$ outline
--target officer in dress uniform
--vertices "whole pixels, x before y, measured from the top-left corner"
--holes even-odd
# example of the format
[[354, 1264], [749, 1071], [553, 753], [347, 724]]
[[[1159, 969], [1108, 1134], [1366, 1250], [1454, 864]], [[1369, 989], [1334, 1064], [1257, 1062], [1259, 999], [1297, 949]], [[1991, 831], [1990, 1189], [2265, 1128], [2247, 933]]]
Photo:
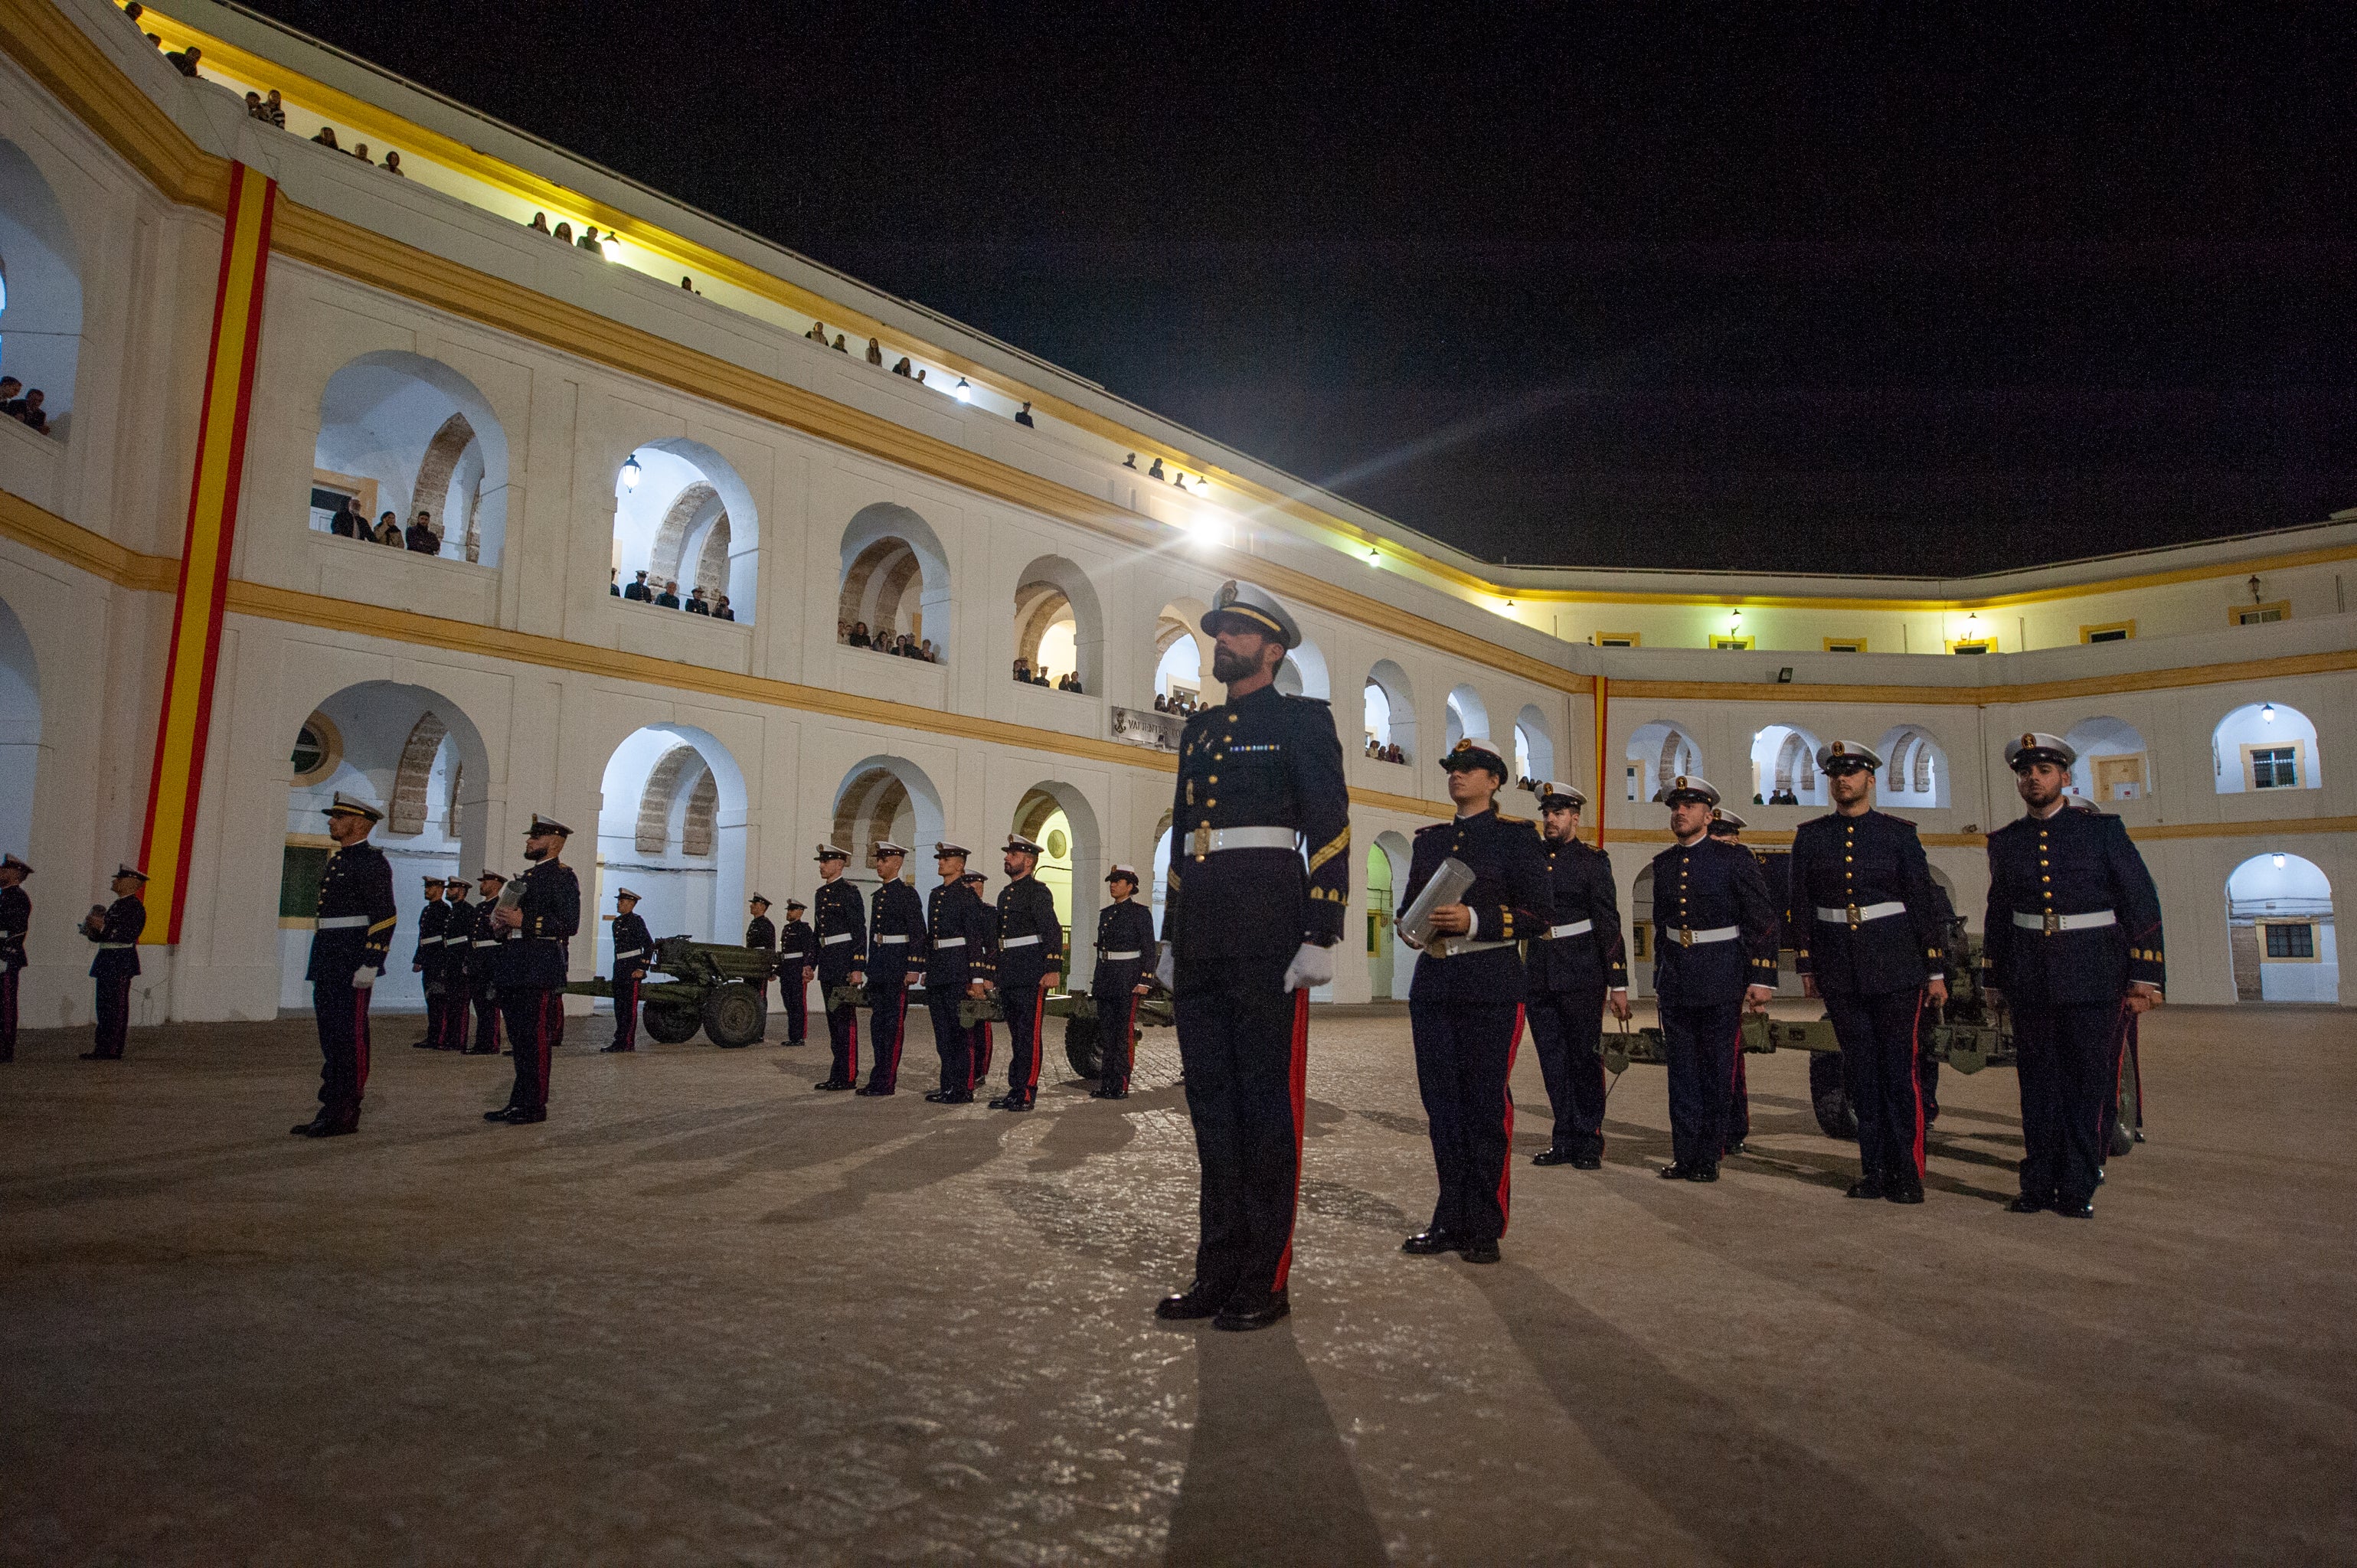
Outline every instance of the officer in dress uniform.
[[325, 812], [328, 832], [337, 844], [322, 872], [307, 974], [312, 985], [316, 1023], [323, 1058], [318, 1110], [312, 1122], [291, 1127], [294, 1136], [328, 1137], [356, 1133], [370, 1066], [369, 1004], [374, 983], [385, 967], [397, 920], [390, 863], [368, 837], [382, 813], [369, 803], [338, 791]]
[[1010, 1035], [1008, 1093], [989, 1102], [991, 1108], [1023, 1112], [1034, 1108], [1040, 1066], [1044, 1005], [1048, 987], [1060, 972], [1064, 936], [1050, 891], [1034, 875], [1042, 846], [1016, 833], [1004, 845], [1004, 866], [1009, 880], [996, 900], [996, 947], [993, 975], [985, 983], [1000, 994]]
[[1623, 1023], [1630, 1018], [1624, 941], [1609, 857], [1577, 837], [1586, 795], [1568, 782], [1535, 782], [1554, 912], [1548, 931], [1530, 938], [1525, 962], [1526, 1015], [1554, 1116], [1550, 1147], [1532, 1158], [1534, 1165], [1598, 1169], [1604, 1150], [1603, 1117], [1607, 1080], [1600, 1055], [1601, 1017], [1607, 1004]]
[[1091, 993], [1095, 1002], [1102, 1063], [1099, 1086], [1092, 1097], [1112, 1100], [1126, 1099], [1129, 1090], [1136, 1036], [1135, 1014], [1137, 1002], [1147, 993], [1156, 944], [1151, 909], [1135, 899], [1141, 881], [1134, 866], [1115, 865], [1105, 878], [1113, 900], [1101, 912]]
[[611, 1042], [600, 1049], [604, 1054], [634, 1052], [641, 984], [651, 964], [653, 941], [644, 920], [634, 913], [640, 896], [624, 887], [617, 892], [617, 912], [612, 918], [612, 988], [616, 1035]]
[[507, 1107], [484, 1114], [487, 1121], [525, 1124], [545, 1122], [553, 1050], [561, 1043], [569, 939], [577, 933], [580, 918], [579, 883], [574, 872], [558, 859], [571, 829], [536, 813], [526, 832], [525, 858], [533, 863], [522, 875], [520, 902], [494, 911], [495, 923], [504, 934], [494, 952], [493, 979], [499, 990], [514, 1061], [514, 1082]]
[[1555, 916], [1550, 873], [1539, 837], [1529, 820], [1501, 815], [1494, 798], [1507, 778], [1507, 763], [1486, 736], [1461, 738], [1442, 760], [1457, 817], [1416, 831], [1402, 908], [1411, 908], [1447, 859], [1460, 861], [1474, 875], [1459, 899], [1432, 911], [1432, 938], [1422, 946], [1411, 984], [1410, 1015], [1419, 1090], [1426, 1113], [1439, 1189], [1431, 1223], [1402, 1246], [1414, 1256], [1457, 1251], [1468, 1263], [1495, 1263], [1510, 1214], [1510, 1157], [1513, 1109], [1509, 1080], [1523, 1027], [1525, 974], [1518, 943], [1550, 932]]
[[1674, 1159], [1660, 1174], [1667, 1179], [1717, 1181], [1742, 1013], [1748, 1008], [1763, 1012], [1777, 983], [1779, 919], [1759, 865], [1748, 850], [1708, 836], [1709, 813], [1719, 805], [1719, 791], [1702, 778], [1679, 775], [1655, 797], [1669, 808], [1674, 844], [1652, 861], [1656, 953], [1654, 985], [1667, 1054]]
[[1300, 1159], [1308, 992], [1330, 981], [1349, 898], [1351, 823], [1340, 740], [1325, 701], [1283, 695], [1274, 682], [1286, 653], [1302, 640], [1290, 612], [1257, 586], [1225, 583], [1200, 625], [1215, 641], [1213, 677], [1226, 685], [1226, 701], [1192, 714], [1182, 730], [1159, 978], [1174, 993], [1182, 1069], [1201, 1171], [1194, 1282], [1156, 1309], [1163, 1319], [1214, 1318], [1214, 1326], [1243, 1331], [1268, 1326], [1286, 1316]]
[[[1722, 1155], [1728, 1156], [1745, 1153], [1750, 1126], [1745, 1053], [1740, 1045], [1739, 1037], [1734, 1053], [1722, 1140]], [[1712, 839], [1743, 848], [1758, 861], [1761, 858], [1742, 843], [1740, 835], [1748, 826], [1747, 819], [1723, 807], [1713, 807], [1707, 831]]]
[[970, 1031], [960, 1022], [960, 1004], [970, 995], [978, 996], [983, 990], [978, 976], [988, 972], [976, 966], [983, 955], [985, 929], [979, 899], [964, 881], [968, 851], [962, 845], [938, 841], [935, 854], [940, 884], [927, 894], [924, 984], [940, 1067], [940, 1085], [925, 1098], [935, 1103], [964, 1104], [973, 1101], [974, 1065]]
[[443, 983], [447, 950], [443, 940], [447, 933], [447, 911], [442, 897], [446, 879], [430, 875], [423, 878], [423, 901], [419, 915], [417, 938], [413, 955], [413, 972], [421, 975], [425, 1006], [425, 1035], [411, 1044], [414, 1049], [439, 1049], [445, 1030], [447, 990]]
[[807, 908], [801, 900], [790, 898], [785, 907], [787, 918], [780, 930], [778, 966], [781, 1002], [788, 1027], [787, 1046], [802, 1045], [807, 1040], [807, 980], [816, 954], [816, 938], [809, 922], [802, 918]]
[[2004, 747], [2029, 813], [1988, 835], [1989, 883], [1983, 951], [1991, 991], [2010, 1005], [2018, 1065], [2025, 1150], [2013, 1212], [2030, 1213], [2049, 1207], [2066, 1216], [2089, 1219], [2102, 1165], [2104, 1106], [2117, 1093], [2123, 1010], [2138, 1015], [2161, 1003], [2165, 983], [2161, 911], [2150, 874], [2117, 817], [2066, 809], [2063, 793], [2076, 752], [2055, 736], [2029, 731]]
[[868, 1082], [856, 1092], [866, 1097], [895, 1094], [905, 1031], [908, 988], [922, 978], [922, 947], [926, 935], [926, 915], [920, 897], [900, 875], [907, 853], [906, 847], [885, 840], [877, 844], [877, 870], [881, 880], [871, 902], [867, 972], [873, 1058]]
[[468, 961], [478, 909], [467, 899], [468, 885], [463, 876], [455, 875], [447, 879], [446, 890], [443, 976], [445, 1005], [437, 1045], [442, 1050], [458, 1052], [465, 1050], [469, 1016], [472, 1010], [472, 968]]
[[465, 1054], [490, 1055], [500, 1052], [500, 1016], [497, 989], [491, 972], [501, 929], [496, 920], [495, 902], [506, 882], [504, 875], [485, 867], [478, 878], [478, 891], [483, 902], [475, 907], [468, 954], [468, 983], [475, 1017], [473, 1037]]
[[12, 854], [0, 858], [0, 1062], [14, 1061], [18, 1021], [18, 998], [21, 972], [27, 963], [26, 942], [31, 918], [31, 902], [22, 885], [34, 868]]
[[[774, 969], [778, 940], [775, 927], [769, 918], [770, 901], [757, 893], [748, 901], [749, 918], [744, 941], [747, 948], [771, 953], [770, 968]], [[768, 980], [766, 976], [753, 982], [759, 1000], [764, 1038], [766, 1034], [769, 996]]]
[[142, 971], [135, 946], [147, 918], [142, 897], [148, 878], [143, 871], [121, 865], [111, 885], [115, 900], [102, 911], [94, 908], [82, 924], [83, 934], [97, 946], [90, 973], [95, 983], [95, 1037], [93, 1049], [81, 1055], [83, 1060], [112, 1060], [123, 1058], [127, 1031], [130, 983]]
[[[995, 976], [997, 944], [997, 910], [986, 892], [987, 875], [978, 871], [969, 870], [961, 880], [963, 885], [973, 894], [978, 912], [980, 947], [968, 994], [976, 995], [988, 990], [988, 982]], [[982, 1018], [968, 1029], [967, 1039], [972, 1063], [971, 1084], [986, 1084], [995, 1052], [995, 1041], [990, 1019]]]
[[832, 1053], [830, 1077], [813, 1085], [816, 1090], [832, 1091], [855, 1090], [857, 1047], [857, 1013], [855, 1006], [834, 1006], [832, 994], [836, 986], [863, 981], [866, 956], [865, 901], [856, 887], [842, 879], [849, 854], [836, 845], [821, 843], [814, 854], [822, 880], [814, 897], [818, 980], [829, 1033]]
[[1923, 1201], [1923, 1109], [1919, 1070], [1924, 1004], [1944, 1004], [1948, 993], [1941, 969], [1945, 941], [1941, 906], [1914, 823], [1875, 809], [1875, 786], [1882, 758], [1859, 741], [1836, 739], [1821, 747], [1815, 757], [1835, 811], [1800, 825], [1789, 862], [1790, 903], [1786, 928], [1796, 936], [1796, 963], [1807, 994], [1823, 998], [1840, 1046], [1848, 1093], [1857, 1113], [1862, 1174], [1847, 1196], [1910, 1204]]

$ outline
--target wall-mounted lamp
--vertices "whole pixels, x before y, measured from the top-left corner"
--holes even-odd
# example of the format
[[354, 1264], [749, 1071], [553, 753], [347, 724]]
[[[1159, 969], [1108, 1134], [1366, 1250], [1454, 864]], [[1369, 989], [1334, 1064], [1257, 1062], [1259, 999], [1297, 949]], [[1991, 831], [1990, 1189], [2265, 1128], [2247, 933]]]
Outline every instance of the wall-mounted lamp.
[[1781, 667], [1776, 677], [1777, 683], [1783, 684], [1792, 683], [1794, 672], [1793, 667]]
[[954, 395], [960, 402], [969, 402], [972, 396], [972, 390], [966, 378], [962, 376], [952, 390]]
[[620, 476], [626, 490], [635, 490], [641, 476], [641, 468], [633, 453], [626, 461], [622, 467]]
[[2248, 579], [2247, 585], [2252, 595], [2255, 605], [2261, 602], [2261, 583], [2259, 577], [2255, 575]]
[[2276, 716], [2271, 702], [2263, 703], [2260, 716], [2265, 723], [2273, 724]]
[[2283, 853], [2276, 853], [2271, 857], [2273, 868], [2279, 869], [2286, 868], [2287, 857]]

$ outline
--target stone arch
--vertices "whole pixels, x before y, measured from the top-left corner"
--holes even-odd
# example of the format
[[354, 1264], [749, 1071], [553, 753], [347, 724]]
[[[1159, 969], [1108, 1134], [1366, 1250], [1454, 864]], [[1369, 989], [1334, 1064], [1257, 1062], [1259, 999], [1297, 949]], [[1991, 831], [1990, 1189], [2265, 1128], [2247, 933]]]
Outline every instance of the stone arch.
[[1698, 743], [1675, 721], [1652, 721], [1632, 731], [1624, 754], [1629, 766], [1624, 782], [1624, 800], [1647, 803], [1676, 776], [1705, 774], [1703, 757]]
[[1943, 808], [1951, 804], [1948, 760], [1943, 748], [1930, 732], [1917, 724], [1901, 724], [1886, 733], [1876, 747], [1884, 761], [1877, 783], [1877, 801], [1893, 807]]
[[1398, 942], [1393, 922], [1397, 912], [1397, 894], [1405, 886], [1411, 861], [1411, 846], [1405, 836], [1394, 830], [1379, 833], [1368, 848], [1366, 918], [1370, 993], [1372, 1000], [1405, 1000], [1415, 961], [1414, 950]]
[[[1104, 628], [1098, 597], [1086, 573], [1067, 558], [1049, 555], [1036, 559], [1019, 573], [1014, 601], [1015, 657], [1026, 660], [1035, 671], [1040, 667], [1042, 643], [1052, 628], [1064, 621], [1071, 622], [1071, 665], [1064, 667], [1079, 671], [1085, 693], [1102, 693]], [[1051, 663], [1049, 672], [1051, 682], [1064, 671]]]
[[871, 633], [903, 632], [933, 643], [938, 655], [945, 659], [950, 646], [952, 596], [948, 557], [931, 524], [907, 506], [880, 502], [860, 509], [848, 523], [842, 540], [838, 619], [847, 625], [864, 622]]
[[1056, 897], [1059, 915], [1068, 929], [1067, 952], [1071, 973], [1085, 975], [1092, 965], [1095, 913], [1106, 867], [1096, 811], [1082, 789], [1061, 780], [1041, 780], [1028, 788], [1019, 797], [1010, 827], [1053, 851], [1047, 835], [1060, 819], [1071, 837], [1064, 857], [1043, 856], [1038, 875]]
[[1447, 747], [1453, 748], [1458, 741], [1469, 736], [1490, 736], [1491, 733], [1486, 706], [1477, 690], [1469, 683], [1460, 683], [1448, 693], [1445, 702]]
[[679, 581], [683, 604], [702, 585], [709, 605], [726, 596], [735, 622], [749, 626], [756, 618], [759, 595], [759, 519], [752, 494], [737, 469], [712, 446], [682, 436], [651, 440], [633, 448], [617, 472], [612, 564], [626, 582], [645, 569], [653, 592], [666, 580]]
[[34, 797], [38, 780], [42, 718], [38, 663], [30, 639], [9, 605], [0, 600], [0, 852], [17, 854], [30, 862]]
[[[1767, 802], [1782, 794], [1792, 798], [1781, 803], [1820, 807], [1827, 803], [1823, 779], [1816, 769], [1815, 756], [1822, 743], [1813, 733], [1797, 725], [1779, 721], [1756, 731], [1750, 747], [1751, 775], [1746, 793], [1753, 800]], [[1733, 781], [1720, 783], [1722, 792], [1734, 800]]]
[[81, 252], [63, 208], [49, 183], [26, 151], [15, 143], [0, 137], [0, 372], [18, 378], [27, 391], [41, 390], [53, 436], [66, 436], [74, 403], [84, 307]]
[[434, 804], [428, 794], [434, 768], [447, 735], [447, 724], [430, 710], [419, 715], [404, 743], [396, 769], [393, 794], [386, 811], [384, 831], [393, 835], [412, 835], [423, 832]]
[[[642, 897], [639, 911], [655, 935], [688, 935], [701, 940], [728, 942], [739, 940], [749, 859], [749, 789], [731, 750], [714, 735], [696, 726], [662, 723], [635, 728], [614, 744], [601, 775], [601, 800], [596, 832], [597, 888], [584, 894], [596, 899], [598, 914], [610, 913], [615, 891], [625, 885]], [[599, 921], [596, 940], [598, 973], [610, 972], [610, 924]], [[586, 909], [583, 930], [592, 928]]]
[[1365, 709], [1364, 728], [1379, 744], [1398, 746], [1405, 761], [1413, 764], [1416, 758], [1416, 718], [1413, 683], [1403, 668], [1393, 660], [1380, 660], [1370, 669], [1364, 685]]
[[1199, 629], [1206, 607], [1201, 602], [1184, 598], [1165, 603], [1157, 616], [1155, 628], [1156, 663], [1154, 683], [1155, 693], [1167, 698], [1183, 691], [1206, 703], [1212, 701], [1212, 641]]
[[[351, 495], [373, 522], [386, 510], [405, 525], [422, 508], [444, 529], [443, 554], [497, 566], [503, 545], [509, 489], [509, 451], [504, 431], [490, 405], [470, 381], [447, 365], [407, 351], [385, 350], [358, 356], [330, 376], [321, 394], [318, 430], [315, 440], [311, 527], [327, 532], [338, 497]], [[459, 527], [451, 527], [454, 499], [466, 510]]]
[[1279, 668], [1274, 682], [1277, 690], [1286, 695], [1304, 696], [1330, 701], [1331, 690], [1327, 663], [1321, 651], [1315, 643], [1306, 639], [1290, 651]]
[[[2107, 801], [2148, 797], [2158, 785], [2147, 742], [2134, 725], [2115, 717], [2102, 715], [2076, 721], [2064, 734], [2065, 741], [2076, 754], [2068, 791], [2087, 799]], [[2240, 764], [2239, 751], [2228, 751], [2229, 764]], [[2242, 779], [2238, 766], [2232, 768], [2238, 787]]]
[[877, 882], [871, 862], [871, 849], [877, 841], [893, 837], [910, 850], [912, 859], [923, 862], [931, 843], [945, 836], [945, 817], [938, 789], [922, 768], [908, 758], [880, 754], [866, 757], [848, 769], [834, 792], [831, 815], [834, 842], [851, 853], [853, 858], [845, 875], [872, 886]]
[[1514, 723], [1517, 771], [1519, 776], [1542, 782], [1557, 778], [1555, 746], [1552, 728], [1541, 709], [1535, 703], [1525, 703], [1520, 711]]
[[2232, 968], [2237, 1002], [2339, 1003], [2337, 939], [2331, 886], [2324, 870], [2305, 857], [2277, 849], [2248, 857], [2231, 872], [2225, 883]]

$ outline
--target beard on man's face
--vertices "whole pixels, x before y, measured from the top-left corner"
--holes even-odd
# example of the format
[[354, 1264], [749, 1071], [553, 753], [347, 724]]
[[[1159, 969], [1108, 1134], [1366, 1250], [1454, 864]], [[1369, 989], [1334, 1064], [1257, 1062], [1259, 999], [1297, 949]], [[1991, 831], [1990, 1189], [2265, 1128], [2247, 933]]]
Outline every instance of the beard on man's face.
[[1261, 655], [1258, 651], [1250, 657], [1222, 643], [1214, 646], [1213, 678], [1225, 685], [1255, 675], [1261, 668]]
[[551, 852], [546, 844], [534, 843], [527, 846], [524, 852], [524, 857], [529, 861], [537, 862], [546, 858]]

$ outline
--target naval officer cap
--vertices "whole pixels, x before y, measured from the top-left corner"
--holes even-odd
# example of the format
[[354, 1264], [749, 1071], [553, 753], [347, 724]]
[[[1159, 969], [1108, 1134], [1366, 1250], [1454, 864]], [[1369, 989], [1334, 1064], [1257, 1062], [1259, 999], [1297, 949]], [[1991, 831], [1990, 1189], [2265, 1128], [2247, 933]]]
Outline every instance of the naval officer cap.
[[439, 875], [425, 875], [423, 879], [423, 886], [428, 888], [440, 888], [446, 886], [446, 879]]
[[805, 910], [807, 907], [800, 899], [790, 898], [784, 906], [790, 915]]
[[1115, 864], [1109, 872], [1105, 879], [1108, 883], [1119, 879], [1127, 879], [1134, 886], [1141, 885], [1141, 880], [1138, 873], [1135, 867], [1125, 864]]
[[909, 853], [906, 847], [889, 840], [877, 841], [874, 847], [877, 857], [899, 856], [905, 857]]
[[2008, 740], [2004, 749], [2005, 759], [2014, 771], [2020, 772], [2038, 763], [2049, 761], [2068, 769], [2077, 759], [2077, 752], [2061, 737], [2043, 732], [2024, 732], [2017, 738]]
[[943, 841], [937, 841], [934, 854], [936, 860], [968, 857], [970, 853], [965, 846]]
[[831, 860], [848, 862], [850, 856], [846, 850], [828, 843], [821, 843], [815, 847], [814, 861], [822, 863]]
[[1034, 855], [1044, 854], [1042, 845], [1018, 833], [1011, 833], [1004, 846], [1005, 853], [1023, 853]]
[[116, 877], [129, 877], [144, 883], [150, 880], [147, 873], [126, 865], [119, 864]]
[[504, 875], [487, 867], [479, 872], [478, 881], [488, 880], [504, 885], [507, 879]]
[[1583, 810], [1587, 799], [1577, 787], [1566, 782], [1549, 780], [1534, 783], [1531, 788], [1543, 810]]
[[637, 902], [640, 897], [636, 891], [626, 888], [618, 889], [616, 896], [618, 902], [624, 901]]
[[1830, 774], [1855, 770], [1858, 768], [1878, 769], [1884, 762], [1873, 748], [1858, 741], [1836, 739], [1821, 746], [1814, 756], [1819, 772]]
[[12, 853], [0, 857], [0, 869], [14, 869], [23, 875], [30, 875], [33, 872], [34, 868]]
[[360, 816], [374, 823], [382, 820], [382, 812], [373, 805], [341, 791], [336, 791], [329, 806], [322, 809], [322, 814], [330, 816], [341, 814]]
[[979, 871], [970, 871], [961, 877], [961, 885], [971, 886], [978, 888], [985, 885], [987, 880], [986, 875]]
[[1748, 822], [1738, 813], [1715, 807], [1706, 830], [1713, 834], [1724, 834], [1729, 836], [1738, 833], [1748, 827]]
[[771, 906], [767, 898], [758, 893], [750, 896], [748, 901], [749, 906], [757, 906], [765, 909]]
[[547, 835], [569, 838], [572, 831], [569, 827], [535, 811], [530, 825], [524, 832], [527, 838]]
[[1654, 803], [1673, 806], [1684, 801], [1696, 801], [1714, 807], [1720, 803], [1721, 796], [1717, 788], [1699, 776], [1678, 775], [1655, 793]]
[[1231, 580], [1222, 585], [1199, 625], [1206, 636], [1216, 636], [1221, 623], [1225, 618], [1235, 617], [1265, 634], [1275, 637], [1288, 652], [1303, 641], [1297, 622], [1280, 602], [1254, 585]]
[[1507, 764], [1498, 747], [1486, 736], [1467, 736], [1461, 738], [1442, 757], [1440, 765], [1446, 771], [1454, 772], [1480, 768], [1488, 769], [1502, 781], [1507, 775]]

